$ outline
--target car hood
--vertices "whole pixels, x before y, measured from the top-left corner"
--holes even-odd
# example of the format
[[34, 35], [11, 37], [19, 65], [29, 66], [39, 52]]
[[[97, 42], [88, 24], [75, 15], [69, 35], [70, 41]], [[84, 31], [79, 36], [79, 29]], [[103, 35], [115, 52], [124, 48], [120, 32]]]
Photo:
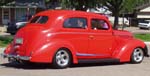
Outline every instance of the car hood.
[[122, 37], [125, 38], [133, 38], [133, 36], [130, 32], [123, 30], [113, 30], [113, 34], [116, 36]]

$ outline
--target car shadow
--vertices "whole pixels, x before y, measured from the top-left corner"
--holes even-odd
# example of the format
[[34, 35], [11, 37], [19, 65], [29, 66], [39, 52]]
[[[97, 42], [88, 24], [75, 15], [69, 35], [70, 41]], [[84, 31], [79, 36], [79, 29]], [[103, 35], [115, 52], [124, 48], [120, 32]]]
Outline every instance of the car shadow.
[[117, 66], [127, 64], [129, 63], [124, 63], [110, 62], [102, 62], [100, 63], [86, 63], [82, 64], [84, 63], [80, 64], [72, 65], [71, 68], [76, 68], [89, 67], [102, 67], [113, 66]]
[[[41, 63], [37, 64], [33, 63], [34, 64], [22, 64], [15, 62], [11, 62], [13, 63], [8, 63], [0, 64], [0, 66], [3, 66], [7, 68], [23, 69], [28, 70], [34, 70], [47, 69], [56, 69], [54, 68], [53, 67], [51, 64], [45, 64]], [[125, 64], [129, 64], [127, 63], [120, 63], [108, 62], [110, 63], [106, 62], [108, 63], [104, 62], [105, 63], [86, 63], [82, 64], [84, 63], [80, 64], [74, 64], [68, 68], [73, 68], [71, 69], [76, 68], [89, 67], [95, 67], [99, 66], [103, 67], [104, 65], [104, 67], [111, 66], [117, 66]]]
[[34, 63], [30, 64], [23, 64], [16, 62], [12, 62], [10, 63], [6, 63], [0, 64], [0, 66], [5, 66], [3, 67], [9, 68], [22, 69], [32, 70], [33, 68], [33, 70], [35, 69], [39, 70], [37, 69], [50, 69], [51, 66], [47, 64], [41, 64], [43, 63], [39, 64], [41, 63], [37, 64]]

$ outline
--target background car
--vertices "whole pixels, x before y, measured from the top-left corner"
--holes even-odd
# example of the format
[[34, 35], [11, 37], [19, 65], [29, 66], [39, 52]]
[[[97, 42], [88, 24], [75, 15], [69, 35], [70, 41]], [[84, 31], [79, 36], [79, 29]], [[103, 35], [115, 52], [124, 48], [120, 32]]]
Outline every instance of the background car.
[[7, 29], [7, 33], [11, 33], [9, 34], [13, 35], [21, 28], [25, 26], [27, 22], [32, 16], [28, 16], [27, 15], [23, 16], [19, 19], [15, 21], [9, 22], [8, 25]]
[[141, 29], [146, 29], [150, 30], [150, 20], [147, 20], [143, 21], [139, 22], [138, 28], [139, 27]]

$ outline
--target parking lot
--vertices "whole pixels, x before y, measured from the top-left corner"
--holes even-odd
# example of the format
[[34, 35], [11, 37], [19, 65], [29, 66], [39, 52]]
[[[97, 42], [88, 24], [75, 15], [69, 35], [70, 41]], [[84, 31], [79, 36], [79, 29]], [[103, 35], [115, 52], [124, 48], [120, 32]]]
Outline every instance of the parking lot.
[[[3, 59], [0, 55], [0, 76], [44, 76], [42, 75], [47, 76], [150, 76], [150, 58], [147, 58], [147, 56], [141, 64], [119, 63], [108, 63], [90, 64], [83, 64], [75, 65], [66, 69], [53, 69], [47, 64], [30, 65], [26, 65], [15, 63], [8, 63], [7, 59]], [[150, 33], [150, 31], [148, 30], [140, 30], [140, 32], [138, 28], [130, 27], [132, 28], [125, 28], [125, 30], [127, 30], [133, 33]], [[2, 52], [1, 50], [0, 53]]]

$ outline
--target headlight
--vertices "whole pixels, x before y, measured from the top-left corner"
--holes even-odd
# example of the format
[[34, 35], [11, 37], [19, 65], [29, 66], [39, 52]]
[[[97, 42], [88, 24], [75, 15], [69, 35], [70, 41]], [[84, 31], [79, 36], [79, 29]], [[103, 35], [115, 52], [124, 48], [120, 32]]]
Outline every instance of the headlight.
[[16, 38], [15, 43], [18, 44], [23, 44], [23, 38]]

